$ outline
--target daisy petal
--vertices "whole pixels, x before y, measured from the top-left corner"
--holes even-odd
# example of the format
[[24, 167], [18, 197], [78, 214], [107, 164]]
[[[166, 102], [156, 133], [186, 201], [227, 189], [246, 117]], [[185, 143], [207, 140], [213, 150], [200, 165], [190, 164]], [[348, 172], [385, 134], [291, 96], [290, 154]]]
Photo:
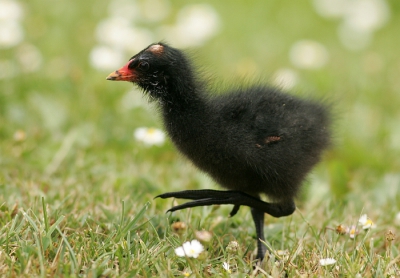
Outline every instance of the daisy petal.
[[320, 259], [320, 265], [323, 266], [331, 265], [336, 263], [336, 260], [332, 258], [323, 258], [325, 259]]
[[190, 241], [192, 242], [185, 242], [182, 246], [175, 249], [175, 253], [179, 256], [185, 256], [190, 257], [197, 258], [202, 251], [204, 251], [204, 248], [199, 241], [195, 240]]
[[175, 249], [175, 254], [180, 257], [181, 257], [185, 256], [185, 252], [183, 248], [184, 247], [179, 247]]

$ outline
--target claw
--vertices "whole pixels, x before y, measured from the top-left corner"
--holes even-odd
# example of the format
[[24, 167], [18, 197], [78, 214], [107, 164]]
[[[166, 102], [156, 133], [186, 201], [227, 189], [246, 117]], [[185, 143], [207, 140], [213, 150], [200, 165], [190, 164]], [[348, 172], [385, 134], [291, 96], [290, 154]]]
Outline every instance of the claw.
[[229, 218], [234, 217], [232, 216], [236, 215], [240, 208], [240, 205], [234, 205], [233, 209], [232, 210], [229, 215]]

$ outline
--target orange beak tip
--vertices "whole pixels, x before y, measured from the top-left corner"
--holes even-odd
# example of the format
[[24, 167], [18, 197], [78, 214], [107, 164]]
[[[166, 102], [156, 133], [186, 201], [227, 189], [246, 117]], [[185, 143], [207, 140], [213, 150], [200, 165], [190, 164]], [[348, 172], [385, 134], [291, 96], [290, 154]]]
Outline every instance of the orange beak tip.
[[111, 73], [107, 76], [106, 80], [117, 80], [117, 79], [119, 75], [120, 74], [115, 73], [117, 72], [113, 72]]

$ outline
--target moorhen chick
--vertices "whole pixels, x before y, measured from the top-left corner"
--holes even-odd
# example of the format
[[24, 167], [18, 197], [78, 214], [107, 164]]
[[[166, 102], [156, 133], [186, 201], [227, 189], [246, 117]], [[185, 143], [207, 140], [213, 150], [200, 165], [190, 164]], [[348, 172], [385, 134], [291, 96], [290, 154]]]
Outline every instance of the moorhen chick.
[[[207, 190], [188, 190], [162, 194], [156, 197], [165, 198], [180, 198], [194, 200], [171, 208], [170, 211], [199, 206], [233, 204], [231, 216], [235, 215], [241, 206], [250, 206], [257, 233], [257, 259], [262, 260], [268, 248], [260, 241], [264, 241], [264, 213], [276, 217], [290, 216], [296, 208], [294, 200], [306, 175], [319, 160], [322, 152], [330, 145], [330, 114], [327, 106], [319, 102], [295, 97], [282, 92], [278, 89], [262, 85], [235, 89], [223, 94], [210, 94], [194, 69], [189, 59], [183, 52], [164, 43], [156, 43], [149, 46], [131, 58], [128, 63], [108, 76], [106, 80], [127, 81], [137, 84], [159, 106], [166, 131], [177, 148], [200, 169], [208, 174], [227, 191]], [[260, 199], [260, 194], [265, 194], [272, 202], [265, 202]]]

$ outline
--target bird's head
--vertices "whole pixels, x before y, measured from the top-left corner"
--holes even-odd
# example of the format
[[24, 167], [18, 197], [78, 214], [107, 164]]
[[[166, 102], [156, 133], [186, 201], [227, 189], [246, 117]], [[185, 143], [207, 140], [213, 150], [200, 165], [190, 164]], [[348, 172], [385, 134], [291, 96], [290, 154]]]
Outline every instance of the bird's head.
[[164, 43], [156, 43], [149, 46], [129, 59], [128, 63], [108, 76], [106, 80], [122, 81], [126, 81], [135, 83], [149, 93], [168, 91], [169, 86], [174, 86], [176, 80], [182, 78], [189, 77], [190, 67], [183, 53], [177, 49], [171, 47]]

